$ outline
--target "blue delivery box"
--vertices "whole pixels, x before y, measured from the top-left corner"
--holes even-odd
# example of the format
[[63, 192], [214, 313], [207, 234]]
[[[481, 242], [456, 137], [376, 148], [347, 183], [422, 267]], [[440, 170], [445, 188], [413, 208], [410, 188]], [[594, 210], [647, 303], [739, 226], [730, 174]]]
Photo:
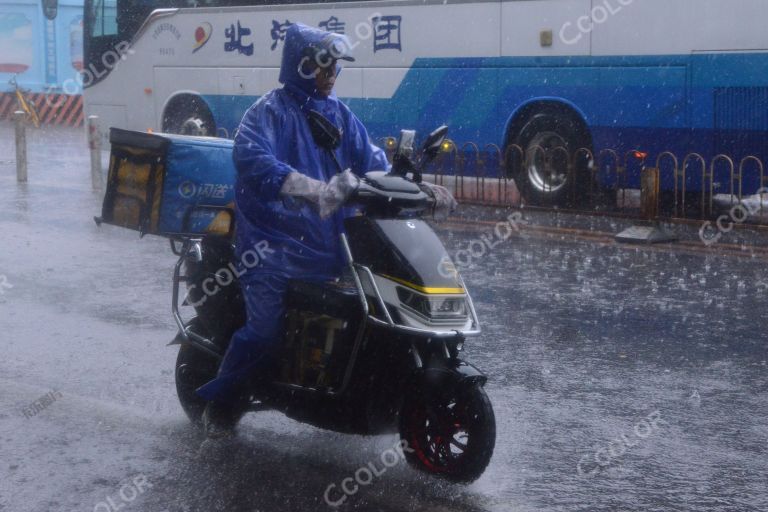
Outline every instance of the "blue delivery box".
[[101, 221], [139, 231], [142, 235], [147, 233], [171, 237], [182, 235], [232, 235], [234, 219], [234, 188], [236, 173], [232, 159], [233, 142], [227, 139], [141, 132], [112, 128], [110, 132], [111, 152], [107, 186], [103, 204]]

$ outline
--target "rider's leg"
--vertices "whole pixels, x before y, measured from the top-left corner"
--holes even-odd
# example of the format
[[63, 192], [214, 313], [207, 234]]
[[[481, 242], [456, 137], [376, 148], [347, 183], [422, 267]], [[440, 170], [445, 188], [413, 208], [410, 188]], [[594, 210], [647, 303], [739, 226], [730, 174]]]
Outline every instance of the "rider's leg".
[[246, 306], [247, 319], [246, 324], [233, 335], [221, 364], [216, 378], [198, 389], [198, 394], [206, 399], [235, 404], [239, 399], [238, 394], [244, 392], [249, 380], [257, 371], [269, 369], [271, 355], [282, 337], [282, 329], [284, 318], [284, 303], [288, 280], [286, 276], [264, 273], [254, 274], [244, 276], [241, 285]]
[[[217, 377], [197, 390], [198, 394], [212, 403], [206, 411], [205, 419], [210, 420], [206, 424], [206, 430], [223, 431], [232, 429], [242, 415], [248, 404], [253, 378], [268, 378], [273, 368], [273, 355], [282, 337], [284, 318], [284, 303], [288, 280], [285, 276], [267, 273], [254, 273], [242, 276], [241, 285], [246, 305], [247, 323], [234, 334], [220, 366]], [[208, 423], [214, 423], [209, 430]]]

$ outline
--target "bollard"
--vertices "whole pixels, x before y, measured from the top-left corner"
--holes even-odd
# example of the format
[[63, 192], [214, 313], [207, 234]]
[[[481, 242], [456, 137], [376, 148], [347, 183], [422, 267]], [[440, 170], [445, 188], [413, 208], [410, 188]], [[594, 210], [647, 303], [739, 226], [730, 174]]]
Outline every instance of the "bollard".
[[28, 178], [27, 168], [26, 133], [26, 113], [22, 111], [14, 111], [15, 133], [17, 181], [20, 183], [26, 183]]
[[101, 191], [103, 188], [101, 165], [101, 137], [98, 124], [98, 116], [94, 115], [90, 115], [87, 120], [88, 132], [88, 142], [90, 155], [92, 186], [94, 190]]
[[659, 215], [659, 168], [644, 168], [641, 172], [641, 217], [645, 220], [656, 220]]
[[624, 230], [615, 236], [615, 240], [626, 243], [660, 243], [677, 241], [676, 235], [666, 230], [658, 221], [659, 214], [660, 178], [659, 168], [649, 168], [645, 166], [646, 153], [634, 150], [634, 156], [641, 159], [642, 164], [641, 173], [641, 216], [646, 224], [631, 226]]

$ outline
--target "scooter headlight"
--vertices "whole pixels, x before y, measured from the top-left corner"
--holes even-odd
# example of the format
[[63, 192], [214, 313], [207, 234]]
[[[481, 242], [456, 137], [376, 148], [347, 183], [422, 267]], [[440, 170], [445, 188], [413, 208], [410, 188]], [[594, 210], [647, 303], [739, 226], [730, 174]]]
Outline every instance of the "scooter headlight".
[[463, 319], [467, 317], [468, 313], [467, 303], [465, 297], [461, 296], [453, 297], [433, 297], [420, 294], [402, 287], [397, 287], [397, 293], [403, 307], [429, 319], [436, 320], [444, 320]]

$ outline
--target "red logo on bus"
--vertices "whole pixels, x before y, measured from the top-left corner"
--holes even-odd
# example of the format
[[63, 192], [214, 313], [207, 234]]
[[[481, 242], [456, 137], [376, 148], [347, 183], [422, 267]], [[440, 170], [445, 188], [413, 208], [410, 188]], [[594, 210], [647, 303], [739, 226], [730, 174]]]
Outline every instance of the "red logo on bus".
[[195, 43], [193, 47], [193, 53], [197, 51], [201, 48], [207, 43], [211, 36], [212, 32], [212, 25], [207, 22], [202, 22], [196, 29], [194, 33], [195, 39]]

